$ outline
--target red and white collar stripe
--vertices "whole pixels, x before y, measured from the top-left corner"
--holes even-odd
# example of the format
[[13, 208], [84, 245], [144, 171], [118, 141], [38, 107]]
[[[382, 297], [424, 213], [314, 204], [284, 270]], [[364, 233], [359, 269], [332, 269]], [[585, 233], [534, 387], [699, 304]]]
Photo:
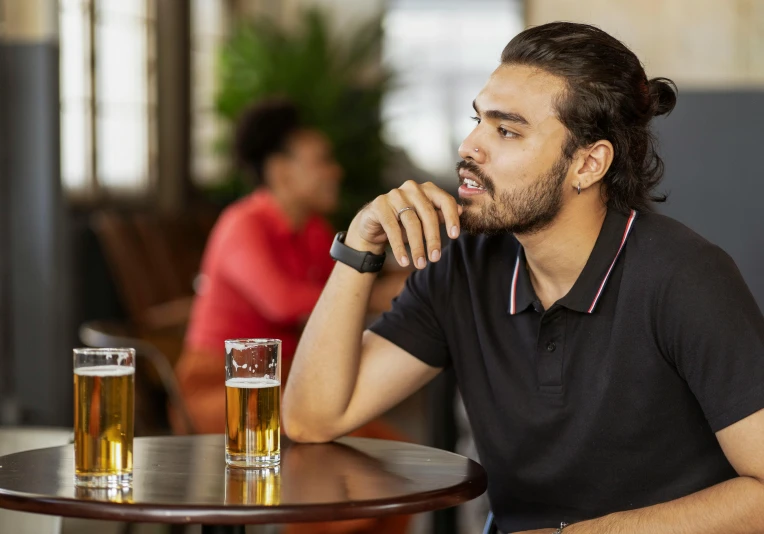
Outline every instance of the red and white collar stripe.
[[591, 314], [594, 310], [603, 291], [606, 283], [612, 271], [619, 256], [624, 247], [637, 215], [637, 211], [632, 210], [625, 229], [622, 238], [619, 248], [605, 276], [602, 281], [594, 298], [587, 312]]
[[516, 312], [516, 293], [518, 277], [521, 249], [519, 249], [518, 252], [514, 269], [514, 273], [512, 279], [510, 301], [510, 314], [514, 315]]

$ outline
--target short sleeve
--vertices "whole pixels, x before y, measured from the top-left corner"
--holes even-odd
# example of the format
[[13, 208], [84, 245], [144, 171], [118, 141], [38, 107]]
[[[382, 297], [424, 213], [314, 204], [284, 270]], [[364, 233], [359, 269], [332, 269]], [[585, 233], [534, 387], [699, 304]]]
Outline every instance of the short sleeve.
[[370, 326], [370, 330], [391, 342], [430, 366], [443, 368], [450, 364], [450, 356], [447, 342], [438, 317], [438, 310], [443, 310], [446, 303], [438, 302], [437, 296], [445, 292], [436, 292], [437, 287], [444, 287], [446, 273], [449, 268], [448, 262], [451, 256], [448, 252], [450, 247], [445, 247], [441, 261], [429, 264], [425, 269], [413, 273], [408, 279], [403, 291], [393, 302], [391, 310], [385, 313]]
[[667, 280], [663, 297], [658, 304], [658, 328], [665, 343], [667, 351], [700, 404], [712, 429], [716, 432], [764, 408], [764, 317], [734, 262], [726, 253], [716, 246], [707, 246], [700, 257], [677, 266]]

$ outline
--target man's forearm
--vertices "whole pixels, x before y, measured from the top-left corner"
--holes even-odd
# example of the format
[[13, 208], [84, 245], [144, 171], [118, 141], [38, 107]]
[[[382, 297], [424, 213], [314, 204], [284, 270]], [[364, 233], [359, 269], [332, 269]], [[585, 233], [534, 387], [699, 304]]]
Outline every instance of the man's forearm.
[[596, 519], [577, 523], [564, 529], [565, 534], [759, 534], [764, 532], [764, 483], [749, 477], [738, 477], [676, 500], [640, 509], [616, 513]]
[[305, 327], [297, 349], [284, 396], [283, 419], [287, 432], [294, 438], [311, 441], [322, 441], [333, 437], [322, 433], [329, 432], [329, 425], [340, 417], [346, 409], [352, 395], [358, 373], [360, 348], [367, 307], [375, 274], [362, 274], [343, 264], [337, 263]]

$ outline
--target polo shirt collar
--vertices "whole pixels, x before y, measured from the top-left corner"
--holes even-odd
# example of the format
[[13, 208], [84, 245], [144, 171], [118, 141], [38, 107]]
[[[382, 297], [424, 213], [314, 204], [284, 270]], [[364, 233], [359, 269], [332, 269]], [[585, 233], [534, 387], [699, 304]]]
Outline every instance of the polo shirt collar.
[[[601, 230], [591, 254], [583, 270], [568, 294], [558, 301], [561, 306], [584, 313], [593, 313], [619, 256], [624, 248], [638, 213], [633, 210], [627, 215], [613, 209], [609, 209]], [[530, 279], [523, 247], [520, 245], [516, 259], [511, 283], [508, 313], [512, 315], [522, 312], [532, 305], [540, 310], [540, 306]]]

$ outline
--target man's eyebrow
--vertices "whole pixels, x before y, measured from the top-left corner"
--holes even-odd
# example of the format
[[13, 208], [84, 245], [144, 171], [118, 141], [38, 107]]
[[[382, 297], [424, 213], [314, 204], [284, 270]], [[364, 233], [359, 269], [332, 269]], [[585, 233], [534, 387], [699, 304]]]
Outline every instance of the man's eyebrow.
[[476, 100], [473, 100], [473, 107], [478, 114], [481, 114], [490, 119], [494, 119], [507, 121], [526, 126], [530, 125], [529, 121], [519, 114], [514, 112], [506, 112], [498, 110], [487, 110], [484, 112], [480, 112], [476, 104]]

